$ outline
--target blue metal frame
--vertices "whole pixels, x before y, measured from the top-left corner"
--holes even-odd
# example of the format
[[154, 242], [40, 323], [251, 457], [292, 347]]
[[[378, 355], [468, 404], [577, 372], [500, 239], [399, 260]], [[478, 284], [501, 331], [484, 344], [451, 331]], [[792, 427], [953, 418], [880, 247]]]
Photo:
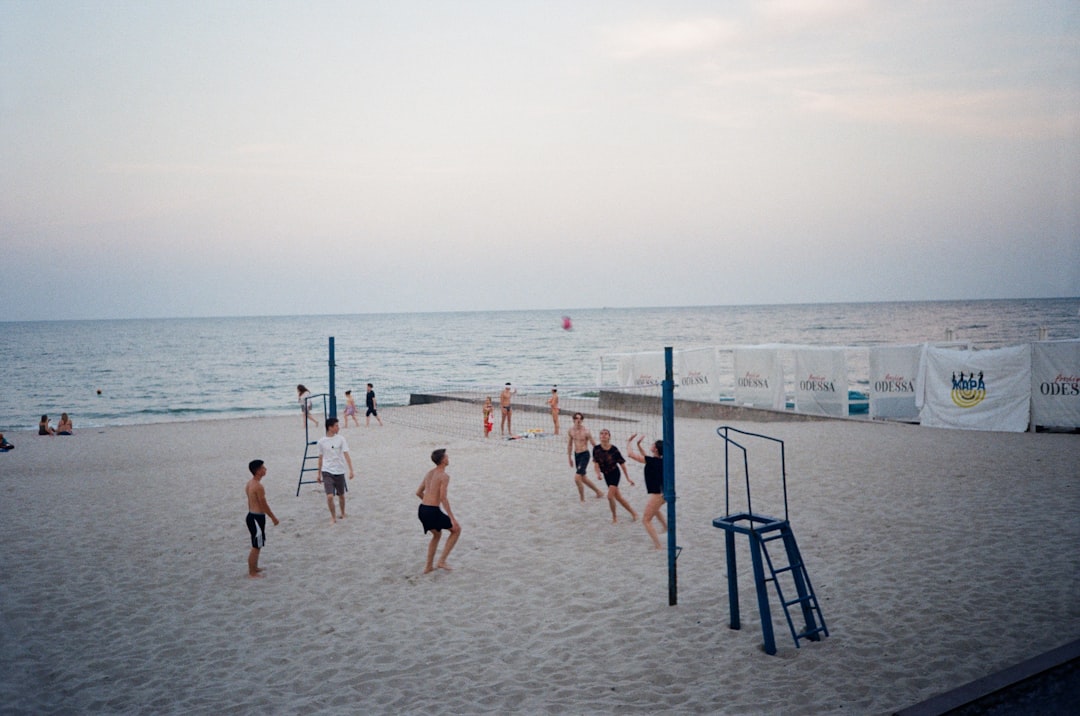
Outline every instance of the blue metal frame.
[[[736, 565], [735, 534], [748, 535], [765, 651], [771, 655], [777, 653], [768, 598], [767, 583], [772, 581], [775, 587], [796, 647], [803, 637], [817, 642], [821, 635], [828, 636], [828, 631], [802, 559], [788, 517], [788, 502], [786, 482], [786, 465], [783, 440], [724, 426], [717, 429], [717, 433], [725, 442], [725, 515], [713, 520], [713, 526], [725, 530], [725, 538], [730, 616], [729, 627], [736, 630], [741, 629]], [[746, 448], [731, 438], [731, 432], [778, 443], [780, 452], [784, 514], [783, 519], [754, 513], [752, 509], [749, 462]], [[741, 450], [746, 487], [747, 511], [733, 514], [730, 505], [730, 446]], [[776, 568], [765, 544], [782, 538], [788, 565]], [[790, 601], [785, 599], [778, 575], [790, 572], [798, 597]], [[802, 631], [797, 631], [788, 608], [798, 604], [806, 625]], [[766, 576], [766, 566], [770, 576]]]

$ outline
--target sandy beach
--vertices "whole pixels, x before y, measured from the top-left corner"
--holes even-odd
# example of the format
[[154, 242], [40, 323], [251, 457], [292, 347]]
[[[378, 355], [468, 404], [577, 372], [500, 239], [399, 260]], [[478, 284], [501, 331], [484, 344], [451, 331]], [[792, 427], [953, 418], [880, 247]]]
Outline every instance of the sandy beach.
[[[777, 655], [764, 654], [746, 545], [739, 544], [742, 630], [729, 630], [723, 535], [711, 522], [724, 512], [722, 445], [714, 421], [677, 421], [678, 605], [669, 607], [666, 553], [653, 551], [640, 523], [611, 520], [606, 500], [579, 501], [564, 454], [524, 442], [446, 437], [395, 422], [395, 412], [436, 409], [423, 406], [382, 410], [386, 426], [343, 430], [359, 474], [350, 484], [347, 519], [331, 527], [324, 497], [308, 484], [295, 496], [304, 443], [300, 416], [89, 429], [61, 439], [9, 432], [16, 449], [0, 456], [0, 706], [3, 713], [682, 713], [887, 714], [1080, 638], [1080, 436], [973, 432], [843, 421], [732, 425], [786, 440], [790, 517], [831, 635], [796, 649], [774, 601]], [[450, 499], [464, 530], [448, 571], [422, 574], [426, 539], [417, 520], [415, 490], [437, 446], [450, 450]], [[268, 530], [263, 579], [247, 579], [246, 465], [254, 457], [267, 461], [266, 496], [282, 523]], [[623, 491], [640, 513], [646, 500], [640, 464], [630, 463], [636, 486]], [[627, 436], [615, 428], [614, 442], [623, 449]]]

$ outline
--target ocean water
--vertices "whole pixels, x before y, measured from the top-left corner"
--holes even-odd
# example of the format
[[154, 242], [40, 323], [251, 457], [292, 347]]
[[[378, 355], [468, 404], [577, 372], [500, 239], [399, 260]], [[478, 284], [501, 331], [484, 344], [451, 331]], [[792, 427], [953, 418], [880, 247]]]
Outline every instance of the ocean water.
[[[329, 338], [334, 336], [337, 395], [351, 388], [361, 406], [365, 382], [373, 382], [381, 407], [406, 404], [410, 392], [441, 388], [489, 386], [496, 390], [510, 380], [522, 391], [543, 391], [558, 383], [562, 395], [596, 389], [602, 356], [615, 353], [770, 343], [789, 343], [822, 346], [864, 346], [944, 340], [949, 330], [953, 338], [983, 349], [1038, 341], [1041, 327], [1052, 338], [1080, 338], [1080, 298], [1054, 299], [526, 311], [465, 312], [269, 317], [22, 322], [0, 322], [0, 369], [5, 387], [0, 400], [0, 431], [35, 429], [41, 414], [48, 414], [54, 425], [62, 411], [72, 415], [76, 429], [109, 425], [290, 414], [297, 411], [295, 386], [302, 382], [315, 394], [329, 390]], [[563, 330], [562, 315], [572, 318], [572, 330]]]

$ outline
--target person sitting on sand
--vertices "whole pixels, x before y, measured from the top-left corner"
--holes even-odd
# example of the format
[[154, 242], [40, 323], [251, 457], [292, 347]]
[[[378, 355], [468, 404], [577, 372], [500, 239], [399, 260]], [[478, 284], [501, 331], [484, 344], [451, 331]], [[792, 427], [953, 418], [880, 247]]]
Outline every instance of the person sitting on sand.
[[0, 452], [6, 452], [14, 449], [14, 445], [8, 441], [6, 439], [2, 433], [0, 433]]
[[617, 522], [616, 502], [624, 507], [631, 515], [633, 520], [637, 520], [637, 514], [622, 495], [619, 489], [620, 475], [620, 468], [623, 475], [632, 486], [635, 484], [629, 477], [624, 459], [617, 447], [611, 444], [611, 435], [609, 430], [604, 429], [600, 431], [600, 443], [593, 448], [593, 458], [598, 478], [601, 474], [607, 486], [607, 496], [612, 515], [612, 523]]
[[[627, 457], [645, 465], [644, 472], [646, 488], [649, 495], [649, 499], [643, 513], [643, 524], [654, 545], [655, 549], [660, 550], [662, 546], [655, 529], [651, 523], [654, 517], [658, 519], [665, 532], [668, 524], [659, 509], [666, 503], [663, 494], [663, 440], [658, 440], [653, 443], [651, 456], [646, 456], [642, 447], [644, 435], [638, 437], [636, 433], [630, 436], [627, 446]], [[637, 451], [633, 448], [635, 436], [637, 439]]]
[[265, 494], [265, 489], [261, 482], [267, 471], [264, 461], [256, 459], [249, 462], [249, 470], [252, 475], [245, 488], [249, 511], [245, 520], [251, 536], [251, 548], [248, 559], [249, 578], [259, 578], [263, 576], [262, 569], [257, 566], [261, 549], [265, 542], [265, 525], [266, 515], [271, 518], [274, 525], [278, 525], [279, 521], [268, 505]]
[[57, 435], [67, 435], [69, 436], [73, 434], [73, 425], [67, 413], [63, 412], [57, 426], [56, 431]]
[[51, 426], [47, 415], [42, 415], [39, 424], [39, 435], [45, 435], [56, 436], [56, 431]]
[[[431, 531], [432, 535], [428, 546], [424, 573], [430, 573], [436, 568], [450, 571], [451, 567], [447, 563], [447, 558], [460, 537], [461, 526], [453, 515], [448, 498], [448, 485], [450, 477], [444, 469], [450, 464], [446, 449], [437, 449], [431, 453], [431, 460], [437, 466], [426, 473], [416, 492], [417, 497], [422, 500], [417, 511], [425, 533]], [[451, 533], [438, 564], [433, 564], [444, 529], [449, 529]]]

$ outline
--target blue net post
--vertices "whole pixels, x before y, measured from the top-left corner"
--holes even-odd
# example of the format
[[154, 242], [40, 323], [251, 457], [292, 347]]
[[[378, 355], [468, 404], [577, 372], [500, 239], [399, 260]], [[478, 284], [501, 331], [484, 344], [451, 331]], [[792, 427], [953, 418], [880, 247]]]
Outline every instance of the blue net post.
[[663, 493], [667, 506], [668, 578], [669, 606], [677, 605], [677, 562], [678, 552], [676, 534], [676, 521], [675, 464], [674, 411], [673, 348], [665, 347], [665, 377], [662, 383], [663, 458]]
[[335, 340], [332, 335], [329, 339], [329, 355], [328, 359], [329, 379], [329, 413], [330, 417], [337, 418], [335, 380]]

